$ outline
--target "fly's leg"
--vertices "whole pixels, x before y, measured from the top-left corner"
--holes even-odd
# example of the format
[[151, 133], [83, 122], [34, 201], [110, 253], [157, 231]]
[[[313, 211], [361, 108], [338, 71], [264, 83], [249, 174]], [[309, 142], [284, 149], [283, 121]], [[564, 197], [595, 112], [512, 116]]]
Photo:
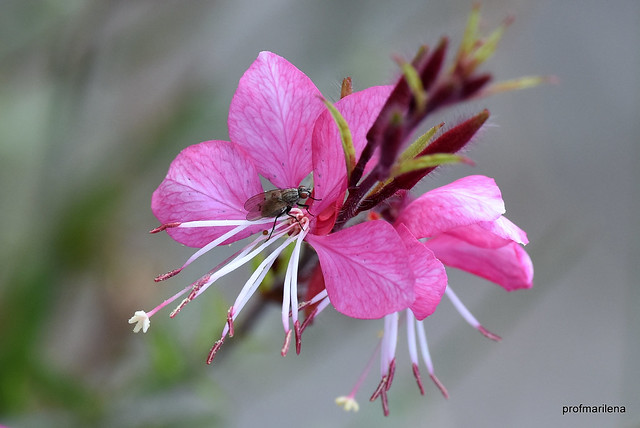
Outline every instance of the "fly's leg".
[[[278, 218], [287, 210], [285, 209], [276, 216], [274, 222], [272, 229], [266, 241], [265, 242], [269, 240], [271, 237], [275, 229], [277, 222]], [[287, 213], [288, 215], [288, 210]]]
[[[290, 217], [296, 220], [302, 230], [304, 230], [304, 228], [296, 216], [290, 214], [291, 207], [288, 207], [285, 211], [286, 214]], [[303, 204], [299, 204], [297, 205], [304, 206]], [[308, 210], [307, 211], [308, 213]]]
[[300, 207], [304, 207], [307, 213], [310, 215], [315, 217], [314, 215], [310, 213], [309, 208], [310, 206], [306, 204], [297, 203], [299, 204], [296, 204]]
[[[305, 208], [306, 212], [310, 215], [315, 217], [314, 215], [310, 213], [309, 208], [310, 206], [307, 204], [297, 203], [298, 206], [303, 207]], [[313, 196], [308, 196], [308, 199], [311, 199], [315, 201], [320, 201], [323, 199], [315, 198], [311, 197]]]

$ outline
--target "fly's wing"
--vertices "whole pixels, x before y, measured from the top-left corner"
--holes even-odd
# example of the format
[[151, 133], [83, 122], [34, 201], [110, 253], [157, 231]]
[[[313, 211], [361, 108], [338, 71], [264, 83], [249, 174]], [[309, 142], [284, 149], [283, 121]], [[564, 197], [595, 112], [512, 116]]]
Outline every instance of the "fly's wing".
[[251, 221], [266, 217], [275, 217], [281, 214], [288, 206], [286, 202], [281, 199], [281, 190], [276, 189], [255, 195], [247, 200], [244, 205], [244, 207], [248, 212], [246, 218], [247, 220]]
[[261, 193], [251, 197], [245, 202], [244, 207], [247, 212], [246, 219], [249, 221], [253, 221], [263, 217], [262, 213], [262, 209], [266, 201], [266, 193]]

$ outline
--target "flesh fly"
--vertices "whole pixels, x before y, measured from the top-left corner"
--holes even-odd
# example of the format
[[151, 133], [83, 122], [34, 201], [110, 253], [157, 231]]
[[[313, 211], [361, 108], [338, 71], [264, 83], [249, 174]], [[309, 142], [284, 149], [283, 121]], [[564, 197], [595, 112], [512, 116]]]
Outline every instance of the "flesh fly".
[[300, 203], [300, 200], [310, 198], [308, 199], [319, 200], [311, 197], [311, 188], [304, 186], [300, 186], [297, 188], [274, 189], [252, 196], [245, 202], [244, 207], [247, 211], [246, 219], [251, 221], [263, 218], [275, 217], [274, 224], [268, 238], [272, 235], [279, 217], [286, 214], [294, 218], [296, 218], [288, 213], [296, 206], [304, 207], [308, 211], [309, 205]]

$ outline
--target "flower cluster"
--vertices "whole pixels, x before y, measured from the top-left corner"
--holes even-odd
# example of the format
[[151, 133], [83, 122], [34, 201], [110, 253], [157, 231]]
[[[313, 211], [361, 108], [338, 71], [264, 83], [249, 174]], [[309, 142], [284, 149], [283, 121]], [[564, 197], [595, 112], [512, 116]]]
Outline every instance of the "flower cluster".
[[[300, 354], [302, 331], [328, 306], [349, 317], [363, 319], [384, 319], [384, 333], [375, 351], [381, 355], [381, 380], [371, 399], [381, 398], [385, 415], [389, 413], [387, 394], [393, 380], [398, 325], [402, 317], [406, 323], [412, 368], [420, 390], [424, 394], [418, 359], [419, 349], [430, 376], [446, 397], [447, 391], [434, 374], [422, 321], [434, 312], [445, 293], [466, 321], [488, 337], [500, 339], [484, 328], [462, 304], [448, 285], [445, 265], [464, 270], [496, 283], [508, 291], [532, 287], [533, 265], [521, 245], [528, 243], [525, 233], [506, 218], [500, 191], [493, 179], [475, 174], [416, 197], [409, 192], [428, 172], [445, 163], [470, 162], [468, 158], [455, 154], [471, 140], [490, 114], [485, 110], [440, 134], [443, 123], [432, 128], [410, 145], [406, 143], [421, 122], [436, 109], [497, 90], [488, 85], [492, 76], [475, 72], [478, 66], [490, 56], [504, 27], [483, 41], [476, 34], [478, 12], [475, 8], [452, 69], [442, 71], [448, 42], [444, 38], [432, 52], [423, 47], [411, 62], [399, 61], [403, 72], [394, 86], [376, 86], [353, 93], [350, 79], [344, 79], [341, 99], [334, 104], [325, 100], [310, 79], [283, 57], [262, 51], [240, 80], [228, 112], [229, 141], [211, 140], [185, 148], [172, 162], [167, 175], [152, 196], [151, 209], [162, 225], [151, 232], [166, 231], [176, 242], [199, 249], [179, 268], [157, 277], [156, 282], [173, 277], [199, 257], [218, 246], [251, 237], [247, 244], [225, 261], [151, 311], [137, 311], [129, 322], [135, 324], [134, 332], [148, 330], [151, 316], [168, 304], [180, 300], [171, 318], [223, 276], [252, 261], [257, 265], [230, 307], [220, 336], [211, 349], [207, 362], [211, 362], [227, 338], [234, 335], [234, 323], [252, 296], [275, 270], [282, 275], [282, 284], [275, 294], [281, 298], [284, 341], [281, 352], [284, 356], [294, 341], [296, 352]], [[347, 409], [357, 409], [355, 394], [371, 363], [350, 395], [336, 400]], [[264, 193], [260, 177], [267, 179], [275, 189]]]

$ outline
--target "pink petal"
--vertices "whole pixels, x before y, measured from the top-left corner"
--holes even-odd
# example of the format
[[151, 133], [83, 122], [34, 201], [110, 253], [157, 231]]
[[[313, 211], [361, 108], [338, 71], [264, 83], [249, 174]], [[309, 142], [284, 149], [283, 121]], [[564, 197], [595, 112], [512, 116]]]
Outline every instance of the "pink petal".
[[468, 225], [483, 221], [493, 221], [499, 218], [505, 211], [504, 203], [499, 189], [492, 178], [478, 175], [461, 178], [448, 185], [443, 186], [430, 191], [417, 198], [404, 209], [398, 219], [396, 223], [404, 223], [411, 232], [418, 238], [431, 237], [454, 228]]
[[467, 226], [463, 226], [449, 230], [447, 234], [455, 237], [475, 246], [486, 248], [499, 248], [512, 242], [516, 242], [522, 244], [528, 244], [528, 239], [526, 233], [521, 229], [506, 218], [506, 217], [502, 216], [496, 220], [489, 222], [481, 222]]
[[[248, 198], [263, 191], [256, 169], [245, 153], [232, 143], [224, 141], [208, 141], [185, 148], [172, 162], [166, 177], [153, 194], [151, 206], [153, 212], [161, 223], [182, 222], [200, 220], [245, 219], [247, 213], [243, 206]], [[180, 243], [194, 247], [201, 247], [230, 230], [233, 227], [214, 227], [216, 228], [167, 229], [170, 236]], [[257, 226], [240, 234], [227, 242], [232, 242], [250, 235], [263, 227]]]
[[315, 119], [324, 108], [319, 90], [308, 77], [285, 59], [270, 52], [262, 52], [241, 78], [236, 92], [231, 102], [228, 121], [230, 140], [243, 147], [252, 159], [261, 174], [279, 188], [297, 187], [300, 183], [311, 171], [311, 136]]
[[386, 315], [409, 307], [414, 299], [414, 277], [409, 265], [407, 253], [401, 238], [389, 223], [380, 220], [362, 223], [329, 235], [321, 236], [308, 234], [306, 238], [317, 252], [324, 277], [326, 289], [331, 302], [338, 311], [353, 318], [370, 319], [380, 318]]
[[[313, 212], [321, 212], [334, 201], [344, 195], [347, 185], [345, 157], [339, 132], [336, 124], [329, 111], [325, 110], [318, 118], [315, 125], [312, 142], [313, 150], [313, 163], [315, 195], [323, 201], [317, 201]], [[338, 101], [334, 104], [349, 125], [357, 158], [359, 157], [366, 144], [366, 135], [379, 113], [393, 87], [391, 86], [376, 86], [354, 93]], [[376, 159], [372, 159], [367, 165], [373, 165]]]
[[525, 245], [529, 243], [529, 241], [526, 232], [505, 217], [501, 215], [498, 219], [492, 222], [483, 222], [478, 224], [494, 235]]
[[414, 288], [415, 295], [415, 299], [410, 308], [418, 320], [422, 320], [432, 314], [438, 305], [445, 291], [447, 284], [447, 277], [445, 269], [443, 265], [435, 256], [435, 254], [422, 243], [416, 239], [404, 225], [400, 224], [397, 230], [406, 246], [408, 254], [408, 261], [413, 271], [416, 280]]
[[508, 291], [524, 288], [532, 288], [533, 266], [530, 257], [520, 245], [514, 242], [496, 249], [477, 247], [448, 234], [444, 234], [427, 241], [425, 245], [433, 251], [437, 257], [446, 265], [466, 271], [498, 284]]

